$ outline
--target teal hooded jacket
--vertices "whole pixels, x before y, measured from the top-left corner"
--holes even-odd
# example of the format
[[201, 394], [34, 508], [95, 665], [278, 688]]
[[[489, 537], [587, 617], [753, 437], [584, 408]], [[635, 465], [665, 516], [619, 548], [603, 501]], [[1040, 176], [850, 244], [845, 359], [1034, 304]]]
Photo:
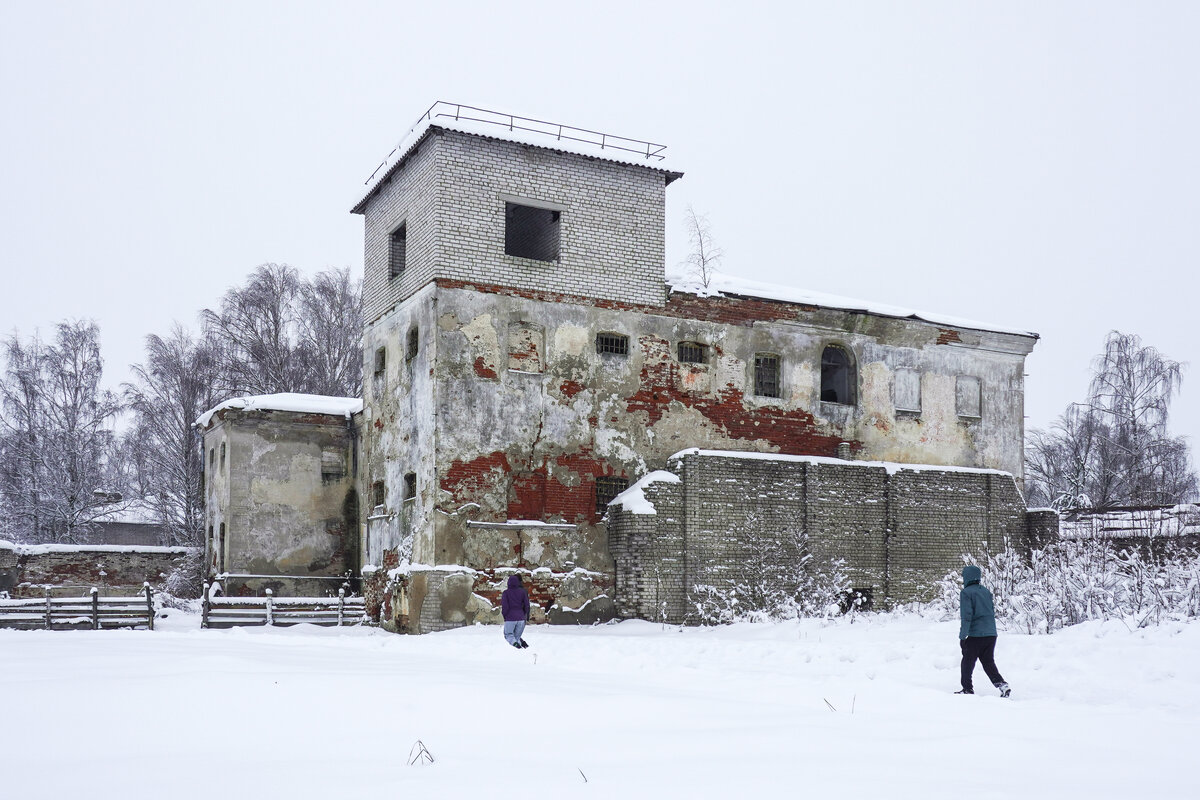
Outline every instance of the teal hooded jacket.
[[959, 640], [972, 637], [997, 636], [993, 599], [989, 590], [980, 584], [982, 572], [978, 566], [968, 565], [963, 568], [962, 573], [964, 586], [960, 593], [960, 616], [961, 620]]

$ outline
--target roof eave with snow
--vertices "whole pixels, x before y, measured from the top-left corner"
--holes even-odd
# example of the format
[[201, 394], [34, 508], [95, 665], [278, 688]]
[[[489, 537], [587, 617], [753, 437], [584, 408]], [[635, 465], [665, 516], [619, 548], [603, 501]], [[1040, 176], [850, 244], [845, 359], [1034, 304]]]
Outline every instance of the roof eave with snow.
[[362, 411], [363, 405], [361, 398], [353, 398], [293, 393], [276, 393], [278, 394], [243, 396], [229, 399], [207, 411], [196, 420], [194, 425], [202, 429], [206, 429], [211, 421], [222, 412], [230, 410], [245, 411], [272, 411], [325, 416], [348, 419]]

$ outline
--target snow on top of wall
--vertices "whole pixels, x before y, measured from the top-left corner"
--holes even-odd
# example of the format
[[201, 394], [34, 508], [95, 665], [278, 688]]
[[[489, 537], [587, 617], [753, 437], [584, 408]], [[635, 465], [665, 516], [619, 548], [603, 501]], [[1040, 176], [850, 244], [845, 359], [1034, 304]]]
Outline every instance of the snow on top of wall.
[[777, 301], [854, 311], [904, 319], [910, 319], [968, 329], [1038, 338], [1038, 334], [1014, 328], [997, 326], [957, 317], [929, 313], [898, 306], [799, 289], [788, 286], [759, 282], [714, 272], [706, 288], [696, 275], [684, 274], [667, 274], [666, 281], [672, 292], [702, 296], [739, 295]]
[[226, 409], [286, 411], [304, 413], [324, 414], [349, 418], [363, 409], [363, 401], [359, 398], [338, 397], [293, 393], [279, 393], [275, 394], [239, 397], [228, 400], [207, 411], [198, 418], [194, 424], [205, 428], [215, 414]]
[[1104, 512], [1080, 512], [1060, 514], [1060, 536], [1064, 539], [1151, 538], [1157, 537], [1200, 536], [1200, 504], [1183, 504], [1171, 507], [1115, 510]]
[[551, 135], [534, 131], [514, 130], [493, 123], [447, 117], [436, 116], [431, 119], [423, 118], [406, 134], [365, 183], [365, 187], [356, 200], [352, 208], [357, 209], [367, 200], [393, 168], [406, 157], [421, 140], [431, 127], [481, 136], [619, 163], [646, 167], [666, 172], [674, 172], [668, 161], [649, 158], [628, 151], [586, 142], [555, 138]]
[[20, 555], [43, 555], [53, 553], [134, 553], [157, 554], [176, 554], [183, 555], [191, 552], [196, 548], [135, 545], [102, 545], [48, 544], [29, 545], [0, 540], [0, 549], [12, 550]]
[[679, 483], [681, 478], [673, 473], [663, 470], [651, 471], [610, 501], [608, 505], [621, 507], [629, 513], [641, 515], [656, 515], [657, 511], [653, 504], [646, 498], [644, 491], [646, 487], [656, 482], [673, 483]]
[[830, 457], [790, 455], [770, 453], [716, 450], [705, 450], [697, 448], [688, 448], [673, 454], [667, 461], [679, 460], [688, 455], [775, 461], [798, 462], [814, 464], [844, 465], [884, 468], [890, 476], [902, 471], [921, 472], [925, 471], [1001, 475], [1011, 477], [1012, 473], [996, 469], [877, 461], [861, 460], [847, 460]]
[[160, 525], [160, 517], [158, 511], [150, 501], [142, 499], [134, 499], [115, 503], [95, 517], [97, 522], [108, 523], [151, 525]]

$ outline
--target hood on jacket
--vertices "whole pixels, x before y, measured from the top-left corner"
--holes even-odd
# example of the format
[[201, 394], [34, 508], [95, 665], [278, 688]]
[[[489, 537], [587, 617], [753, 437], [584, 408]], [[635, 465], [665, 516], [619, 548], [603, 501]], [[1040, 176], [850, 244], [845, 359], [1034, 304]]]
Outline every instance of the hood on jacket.
[[979, 583], [982, 575], [981, 570], [978, 566], [968, 565], [962, 569], [962, 576], [964, 587], [975, 583]]
[[516, 575], [513, 575], [509, 577], [507, 585], [509, 589], [522, 588], [522, 582], [520, 576]]

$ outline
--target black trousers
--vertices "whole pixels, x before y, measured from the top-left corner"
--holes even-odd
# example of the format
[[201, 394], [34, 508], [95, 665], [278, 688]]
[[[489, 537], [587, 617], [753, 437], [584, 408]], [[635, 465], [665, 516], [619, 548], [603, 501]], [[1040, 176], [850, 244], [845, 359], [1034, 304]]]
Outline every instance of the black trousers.
[[997, 637], [992, 635], [982, 637], [970, 637], [960, 640], [960, 644], [962, 652], [961, 671], [961, 681], [963, 692], [973, 693], [972, 676], [976, 661], [980, 662], [987, 676], [995, 687], [1005, 683], [994, 662], [994, 653]]

